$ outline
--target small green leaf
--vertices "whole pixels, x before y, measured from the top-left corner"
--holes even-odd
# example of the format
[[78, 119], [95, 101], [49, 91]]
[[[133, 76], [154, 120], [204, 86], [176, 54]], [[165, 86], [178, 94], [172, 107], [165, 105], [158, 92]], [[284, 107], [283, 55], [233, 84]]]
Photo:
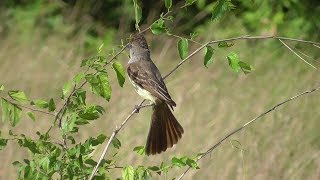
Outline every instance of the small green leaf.
[[112, 141], [113, 146], [117, 149], [119, 149], [121, 147], [121, 143], [120, 140], [115, 137]]
[[[92, 106], [88, 106], [83, 110], [79, 111], [78, 116], [86, 120], [94, 120], [100, 117], [100, 113], [101, 115], [102, 113], [100, 110], [99, 106], [91, 105]], [[98, 110], [97, 108], [98, 106]]]
[[230, 142], [233, 148], [240, 150], [242, 150], [242, 146], [240, 142], [237, 140], [231, 140]]
[[27, 103], [28, 101], [28, 100], [24, 92], [19, 90], [10, 90], [8, 93], [9, 96], [13, 99], [19, 102], [23, 103]]
[[35, 116], [33, 112], [27, 112], [27, 114], [34, 122], [35, 120]]
[[242, 71], [246, 74], [251, 73], [254, 69], [252, 66], [242, 61], [240, 61], [239, 64], [241, 68]]
[[0, 87], [0, 91], [3, 91], [4, 89], [4, 85], [1, 84]]
[[63, 86], [62, 93], [62, 99], [64, 99], [67, 95], [69, 91], [70, 91], [72, 86], [72, 82], [68, 82]]
[[2, 121], [5, 122], [7, 118], [8, 119], [9, 119], [11, 126], [14, 127], [21, 119], [21, 115], [22, 109], [15, 104], [13, 104], [2, 98], [0, 101], [0, 102], [2, 109]]
[[136, 146], [138, 147], [134, 147], [133, 151], [134, 151], [140, 155], [146, 154], [145, 153], [145, 147], [143, 146]]
[[122, 63], [120, 63], [116, 61], [116, 63], [115, 61], [112, 65], [113, 68], [116, 73], [119, 85], [120, 85], [122, 88], [125, 81], [125, 71], [122, 65], [120, 64]]
[[176, 157], [173, 157], [171, 161], [172, 164], [176, 166], [181, 167], [186, 166], [186, 165], [185, 161], [184, 163], [181, 157], [180, 159]]
[[56, 108], [56, 106], [53, 99], [52, 98], [49, 100], [48, 107], [49, 112], [51, 112], [55, 110]]
[[91, 165], [93, 167], [97, 165], [97, 162], [92, 159], [88, 159], [84, 161], [86, 162], [84, 163]]
[[0, 138], [0, 150], [4, 149], [7, 144], [8, 139], [7, 141], [7, 139]]
[[225, 41], [221, 41], [223, 42], [219, 42], [218, 45], [219, 48], [230, 47], [234, 45], [234, 43], [229, 43]]
[[131, 166], [127, 166], [123, 168], [122, 171], [122, 178], [125, 180], [134, 180], [134, 173], [135, 171], [133, 167]]
[[97, 52], [99, 53], [97, 54], [100, 54], [104, 45], [104, 43], [102, 43], [98, 48]]
[[194, 40], [199, 34], [196, 30], [195, 32], [190, 33], [190, 39]]
[[102, 97], [108, 101], [110, 100], [111, 96], [111, 87], [109, 82], [107, 73], [105, 72], [101, 72], [95, 75], [93, 74], [87, 74], [85, 78], [90, 83], [91, 87], [93, 93]]
[[168, 9], [170, 9], [172, 5], [172, 0], [165, 0], [165, 7]]
[[192, 159], [188, 158], [186, 161], [186, 164], [190, 167], [196, 169], [200, 169], [199, 166], [198, 166], [196, 161]]
[[241, 68], [239, 64], [240, 60], [237, 54], [233, 53], [232, 53], [227, 56], [227, 57], [229, 64], [229, 65], [235, 72], [239, 72], [239, 71]]
[[188, 55], [188, 40], [184, 38], [181, 38], [178, 42], [178, 48], [179, 54], [181, 59], [185, 59]]
[[80, 73], [76, 75], [73, 79], [73, 81], [77, 84], [79, 84], [81, 80], [85, 78], [85, 74], [84, 73]]
[[223, 16], [226, 12], [231, 10], [235, 8], [236, 7], [232, 4], [231, 0], [217, 0], [219, 1], [215, 2], [212, 12], [212, 16], [211, 19], [214, 20], [218, 20], [223, 17]]
[[157, 172], [161, 170], [158, 166], [151, 166], [149, 167], [148, 168], [148, 169], [153, 171]]
[[142, 14], [142, 10], [138, 4], [138, 0], [133, 0], [134, 4], [135, 16], [135, 22], [136, 20], [135, 26], [138, 31], [139, 28], [139, 24], [141, 20]]
[[212, 64], [214, 59], [213, 60], [214, 49], [210, 46], [206, 46], [206, 52], [204, 58], [204, 66], [208, 68], [208, 65]]
[[164, 22], [164, 20], [162, 19], [160, 19], [156, 21], [151, 25], [151, 30], [153, 34], [158, 35], [163, 33], [166, 32], [166, 28]]
[[39, 99], [40, 100], [35, 100], [31, 101], [31, 103], [29, 104], [34, 105], [38, 107], [41, 108], [45, 109], [43, 108], [48, 108], [49, 105], [47, 101]]

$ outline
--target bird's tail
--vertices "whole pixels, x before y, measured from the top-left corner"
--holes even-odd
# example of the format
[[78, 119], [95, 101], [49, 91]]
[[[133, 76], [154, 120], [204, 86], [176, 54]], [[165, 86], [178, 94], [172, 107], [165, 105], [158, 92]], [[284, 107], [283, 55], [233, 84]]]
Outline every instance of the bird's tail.
[[166, 151], [166, 149], [171, 147], [178, 142], [179, 139], [181, 138], [184, 131], [182, 127], [176, 119], [169, 108], [165, 101], [159, 100], [157, 100], [153, 108], [154, 111], [152, 115], [152, 119], [146, 145], [146, 153], [147, 155], [154, 154], [158, 154], [162, 152], [162, 151]]

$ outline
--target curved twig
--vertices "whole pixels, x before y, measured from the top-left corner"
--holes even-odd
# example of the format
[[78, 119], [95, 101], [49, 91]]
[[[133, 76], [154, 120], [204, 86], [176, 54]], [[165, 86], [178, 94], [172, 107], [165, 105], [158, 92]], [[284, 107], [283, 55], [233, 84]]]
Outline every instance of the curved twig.
[[[320, 86], [317, 87], [310, 90], [305, 91], [287, 99], [287, 100], [281, 102], [277, 104], [271, 108], [262, 113], [253, 119], [246, 123], [240, 127], [232, 131], [212, 146], [204, 153], [200, 156], [198, 158], [196, 161], [198, 161], [206, 156], [210, 153], [220, 145], [226, 140], [233, 135], [239, 132], [257, 120], [261, 118], [269, 113], [273, 111], [277, 108], [285, 104], [286, 104], [295, 99], [303, 96], [304, 95], [312, 93], [316, 91], [320, 90]], [[178, 180], [182, 179], [185, 175], [191, 168], [192, 167], [188, 167], [180, 176], [177, 180]]]

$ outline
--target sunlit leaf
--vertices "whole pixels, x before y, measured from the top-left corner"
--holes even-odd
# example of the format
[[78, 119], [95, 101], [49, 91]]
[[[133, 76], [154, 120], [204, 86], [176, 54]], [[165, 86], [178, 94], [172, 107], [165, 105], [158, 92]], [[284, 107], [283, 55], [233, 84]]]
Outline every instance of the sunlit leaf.
[[27, 103], [28, 101], [28, 100], [24, 92], [19, 90], [10, 90], [8, 93], [9, 96], [13, 99], [19, 102], [23, 103]]
[[1, 84], [0, 87], [0, 91], [3, 91], [4, 89], [4, 85]]
[[181, 38], [178, 42], [178, 48], [179, 54], [181, 59], [185, 59], [188, 55], [188, 40], [184, 38]]
[[164, 22], [164, 20], [162, 19], [160, 19], [156, 21], [151, 25], [151, 30], [153, 34], [158, 35], [163, 33], [166, 32], [166, 28]]
[[135, 171], [133, 167], [131, 166], [127, 166], [123, 168], [122, 171], [122, 176], [123, 180], [134, 180], [134, 173]]
[[136, 23], [135, 22], [136, 29], [139, 29], [139, 24], [141, 20], [142, 14], [142, 10], [138, 3], [138, 0], [133, 0], [134, 4], [135, 15], [135, 19]]
[[239, 72], [239, 71], [241, 68], [239, 64], [240, 60], [237, 54], [233, 53], [232, 53], [227, 56], [227, 57], [229, 64], [229, 65], [235, 72]]
[[116, 63], [115, 61], [112, 65], [113, 68], [116, 73], [119, 85], [120, 85], [122, 88], [125, 81], [125, 71], [122, 65], [120, 64], [122, 63], [120, 63], [116, 61]]
[[136, 146], [138, 147], [134, 147], [133, 151], [134, 151], [140, 155], [146, 154], [145, 153], [145, 147], [143, 146]]
[[31, 101], [31, 103], [29, 104], [34, 105], [40, 108], [48, 108], [49, 104], [47, 101], [39, 99], [40, 100], [35, 100]]

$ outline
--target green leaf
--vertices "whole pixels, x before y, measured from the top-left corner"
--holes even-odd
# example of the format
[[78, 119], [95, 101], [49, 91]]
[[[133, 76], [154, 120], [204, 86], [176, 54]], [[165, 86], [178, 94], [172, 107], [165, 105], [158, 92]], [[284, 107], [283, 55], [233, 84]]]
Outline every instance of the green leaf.
[[211, 46], [206, 46], [206, 52], [204, 58], [204, 66], [208, 68], [208, 65], [212, 64], [214, 60], [213, 58], [214, 50]]
[[34, 100], [29, 104], [34, 105], [38, 107], [41, 108], [45, 109], [43, 108], [48, 108], [49, 104], [47, 101], [39, 99], [40, 100]]
[[218, 47], [221, 48], [230, 47], [234, 45], [234, 43], [229, 43], [225, 41], [220, 42], [218, 43]]
[[0, 138], [0, 150], [4, 149], [7, 144], [8, 139], [7, 141], [7, 139]]
[[125, 71], [122, 65], [120, 65], [122, 64], [118, 62], [114, 62], [112, 65], [113, 68], [116, 73], [119, 85], [120, 85], [122, 88], [125, 81]]
[[109, 83], [107, 73], [105, 72], [101, 72], [96, 75], [91, 74], [87, 74], [86, 76], [86, 80], [90, 83], [91, 87], [93, 93], [102, 97], [108, 101], [110, 100], [111, 96], [111, 87]]
[[173, 157], [171, 161], [172, 164], [176, 166], [181, 167], [186, 166], [186, 165], [185, 161], [184, 163], [181, 157], [180, 159], [176, 157]]
[[97, 164], [97, 162], [92, 159], [88, 159], [84, 161], [86, 162], [84, 163], [91, 165], [93, 167], [95, 167]]
[[28, 148], [33, 154], [37, 154], [36, 153], [40, 154], [40, 151], [39, 151], [36, 143], [32, 140], [28, 138], [24, 138], [26, 139], [20, 139], [19, 138], [18, 143], [20, 146]]
[[98, 48], [97, 52], [99, 53], [97, 54], [100, 54], [104, 45], [104, 43], [102, 43]]
[[227, 56], [227, 57], [229, 64], [229, 65], [235, 72], [239, 72], [239, 71], [241, 68], [239, 64], [240, 60], [237, 54], [233, 53], [232, 53]]
[[242, 61], [240, 61], [239, 64], [241, 68], [242, 71], [246, 74], [250, 73], [254, 70], [253, 66], [250, 65]]
[[142, 14], [142, 10], [138, 4], [138, 0], [133, 0], [134, 4], [135, 16], [135, 22], [136, 20], [135, 26], [138, 31], [139, 28], [139, 24], [141, 20]]
[[231, 10], [235, 8], [236, 7], [232, 4], [231, 0], [217, 0], [219, 1], [215, 2], [212, 13], [212, 15], [211, 19], [214, 20], [218, 20], [223, 17], [223, 16], [226, 12]]
[[96, 108], [100, 106], [93, 105], [91, 106], [86, 107], [84, 110], [79, 111], [78, 115], [80, 115], [78, 116], [86, 120], [94, 120], [100, 117], [100, 114], [102, 114], [102, 112], [98, 110], [101, 108], [97, 108], [99, 109]]
[[52, 98], [49, 100], [48, 107], [49, 112], [51, 112], [55, 110], [56, 108], [56, 106], [53, 99]]
[[133, 151], [134, 151], [140, 155], [146, 154], [145, 153], [145, 147], [143, 146], [137, 146], [135, 147], [134, 147]]
[[122, 171], [122, 178], [125, 180], [134, 180], [134, 172], [135, 172], [133, 167], [131, 166], [127, 166], [123, 168]]
[[0, 87], [0, 91], [3, 91], [4, 89], [4, 85], [1, 84]]
[[188, 158], [186, 161], [186, 164], [190, 167], [196, 169], [200, 169], [199, 166], [198, 166], [196, 161], [192, 159]]
[[72, 86], [72, 82], [66, 82], [68, 83], [64, 84], [62, 91], [62, 99], [64, 99], [67, 95], [69, 91], [70, 91]]
[[35, 120], [35, 116], [33, 112], [27, 112], [27, 114], [34, 122]]
[[85, 78], [85, 74], [81, 72], [82, 73], [77, 74], [73, 79], [73, 81], [76, 83], [74, 84], [79, 84], [81, 80]]
[[230, 142], [233, 148], [240, 150], [242, 150], [242, 146], [240, 142], [237, 140], [231, 140]]
[[10, 123], [13, 128], [21, 119], [21, 115], [22, 109], [15, 104], [13, 104], [2, 98], [0, 102], [2, 109], [2, 121], [5, 122], [8, 117], [10, 122]]
[[9, 96], [13, 99], [19, 102], [23, 103], [27, 103], [28, 101], [28, 100], [24, 92], [19, 90], [10, 90], [8, 93]]
[[184, 38], [181, 38], [178, 42], [178, 48], [179, 54], [181, 59], [185, 59], [188, 55], [188, 40]]
[[43, 158], [38, 161], [40, 162], [38, 162], [41, 167], [46, 171], [48, 171], [49, 170], [50, 160], [48, 156], [47, 156], [43, 157]]
[[166, 32], [166, 28], [164, 22], [164, 20], [162, 19], [158, 19], [158, 20], [154, 22], [151, 26], [151, 30], [153, 34], [158, 35], [163, 33]]
[[113, 146], [117, 149], [119, 149], [121, 147], [121, 143], [120, 140], [115, 137], [114, 138], [112, 141]]
[[169, 10], [171, 8], [172, 4], [172, 0], [165, 0], [165, 7]]

